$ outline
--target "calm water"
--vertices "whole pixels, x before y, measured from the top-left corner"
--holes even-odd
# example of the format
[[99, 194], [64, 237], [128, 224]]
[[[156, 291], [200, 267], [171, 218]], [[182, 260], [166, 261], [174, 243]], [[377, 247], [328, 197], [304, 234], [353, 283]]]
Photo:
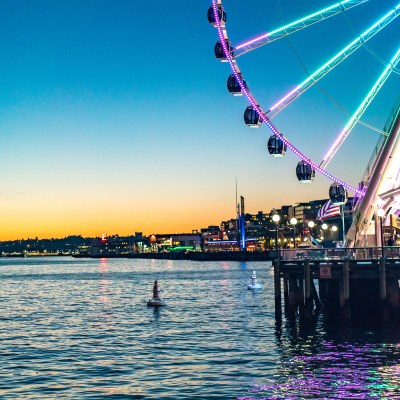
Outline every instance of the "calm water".
[[[327, 328], [321, 316], [306, 324], [286, 321], [277, 326], [274, 319], [272, 270], [269, 263], [212, 262], [204, 263], [162, 260], [92, 260], [65, 258], [37, 258], [33, 259], [0, 259], [1, 304], [0, 323], [0, 399], [6, 399], [105, 398], [128, 399], [248, 399], [353, 398], [400, 399], [400, 335], [396, 329], [365, 328], [338, 330]], [[145, 306], [155, 279], [159, 279], [168, 307], [157, 309]], [[246, 284], [254, 268], [265, 288], [257, 294], [247, 290]]]

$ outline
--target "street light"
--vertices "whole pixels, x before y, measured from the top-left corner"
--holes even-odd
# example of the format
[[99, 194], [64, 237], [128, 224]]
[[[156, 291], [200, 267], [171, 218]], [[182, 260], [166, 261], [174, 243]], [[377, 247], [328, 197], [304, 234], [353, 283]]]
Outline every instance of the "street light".
[[384, 241], [383, 230], [383, 226], [382, 219], [385, 214], [384, 210], [380, 208], [380, 209], [377, 210], [376, 214], [379, 218], [380, 226], [381, 246], [381, 250], [382, 258], [384, 257]]
[[290, 224], [293, 225], [293, 246], [295, 249], [296, 245], [295, 241], [296, 233], [296, 225], [298, 221], [296, 221], [298, 220], [294, 217], [290, 219]]
[[325, 241], [326, 235], [326, 230], [328, 229], [328, 225], [325, 223], [324, 222], [321, 226], [321, 227], [323, 231], [323, 238]]
[[280, 220], [280, 216], [278, 214], [274, 214], [272, 217], [272, 219], [275, 224], [275, 248], [276, 258], [278, 258], [278, 224]]
[[309, 221], [308, 224], [309, 229], [310, 227], [309, 232], [310, 236], [312, 236], [313, 230], [312, 232], [312, 227], [313, 229], [315, 225], [314, 221]]
[[336, 235], [337, 229], [338, 231], [337, 225], [336, 227], [335, 225], [331, 227], [332, 232], [333, 232], [332, 236], [332, 240], [336, 240], [337, 239]]

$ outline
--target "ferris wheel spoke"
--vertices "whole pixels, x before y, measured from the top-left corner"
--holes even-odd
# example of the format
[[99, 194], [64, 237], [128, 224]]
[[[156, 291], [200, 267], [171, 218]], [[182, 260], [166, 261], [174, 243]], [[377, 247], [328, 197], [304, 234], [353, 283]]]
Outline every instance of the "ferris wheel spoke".
[[238, 45], [234, 47], [235, 51], [235, 56], [238, 57], [246, 53], [277, 40], [282, 38], [316, 23], [320, 22], [349, 9], [369, 1], [370, 0], [346, 0], [334, 4], [295, 21], [270, 32], [262, 34], [252, 39]]
[[389, 12], [376, 22], [370, 27], [322, 66], [306, 79], [271, 107], [268, 112], [271, 119], [288, 105], [316, 83], [320, 79], [328, 73], [351, 54], [398, 17], [400, 13], [400, 2], [396, 7]]
[[[382, 87], [399, 62], [400, 60], [400, 49], [399, 49], [386, 67], [383, 72], [373, 86], [361, 104], [351, 118], [334, 143], [328, 151], [320, 165], [322, 168], [326, 168], [348, 136], [359, 120], [365, 111], [369, 106], [376, 95]], [[384, 134], [387, 136], [387, 133]]]

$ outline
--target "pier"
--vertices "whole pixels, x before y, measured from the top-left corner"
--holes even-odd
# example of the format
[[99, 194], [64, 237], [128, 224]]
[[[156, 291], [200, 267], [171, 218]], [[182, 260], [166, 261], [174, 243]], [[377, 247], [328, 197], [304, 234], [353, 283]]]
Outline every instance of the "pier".
[[400, 290], [399, 286], [400, 272], [400, 247], [386, 248], [386, 257], [382, 257], [380, 248], [325, 249], [318, 252], [304, 251], [295, 255], [288, 253], [273, 261], [275, 298], [275, 318], [280, 319], [284, 310], [286, 316], [292, 317], [298, 314], [303, 317], [308, 318], [321, 310], [329, 317], [349, 321], [360, 319], [375, 319], [400, 318]]
[[147, 253], [132, 253], [127, 256], [129, 258], [164, 259], [182, 260], [199, 261], [271, 261], [272, 259], [268, 251], [249, 252], [243, 251], [200, 252], [196, 252], [169, 252]]

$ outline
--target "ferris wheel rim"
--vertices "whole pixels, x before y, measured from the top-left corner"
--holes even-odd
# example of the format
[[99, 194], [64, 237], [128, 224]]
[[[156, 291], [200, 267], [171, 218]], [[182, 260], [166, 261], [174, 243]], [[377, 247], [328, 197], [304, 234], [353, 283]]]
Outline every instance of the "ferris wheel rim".
[[304, 154], [283, 135], [267, 116], [265, 112], [260, 107], [258, 102], [242, 79], [242, 73], [235, 59], [232, 48], [228, 49], [229, 37], [225, 25], [220, 22], [218, 11], [218, 6], [222, 7], [222, 0], [212, 0], [212, 7], [215, 21], [215, 25], [213, 24], [217, 29], [219, 39], [225, 59], [228, 63], [232, 72], [236, 79], [243, 93], [260, 118], [273, 134], [280, 138], [296, 156], [307, 164], [317, 172], [329, 179], [337, 184], [342, 185], [347, 189], [353, 192], [358, 196], [361, 197], [365, 194], [366, 188], [358, 189], [338, 178], [316, 163]]

